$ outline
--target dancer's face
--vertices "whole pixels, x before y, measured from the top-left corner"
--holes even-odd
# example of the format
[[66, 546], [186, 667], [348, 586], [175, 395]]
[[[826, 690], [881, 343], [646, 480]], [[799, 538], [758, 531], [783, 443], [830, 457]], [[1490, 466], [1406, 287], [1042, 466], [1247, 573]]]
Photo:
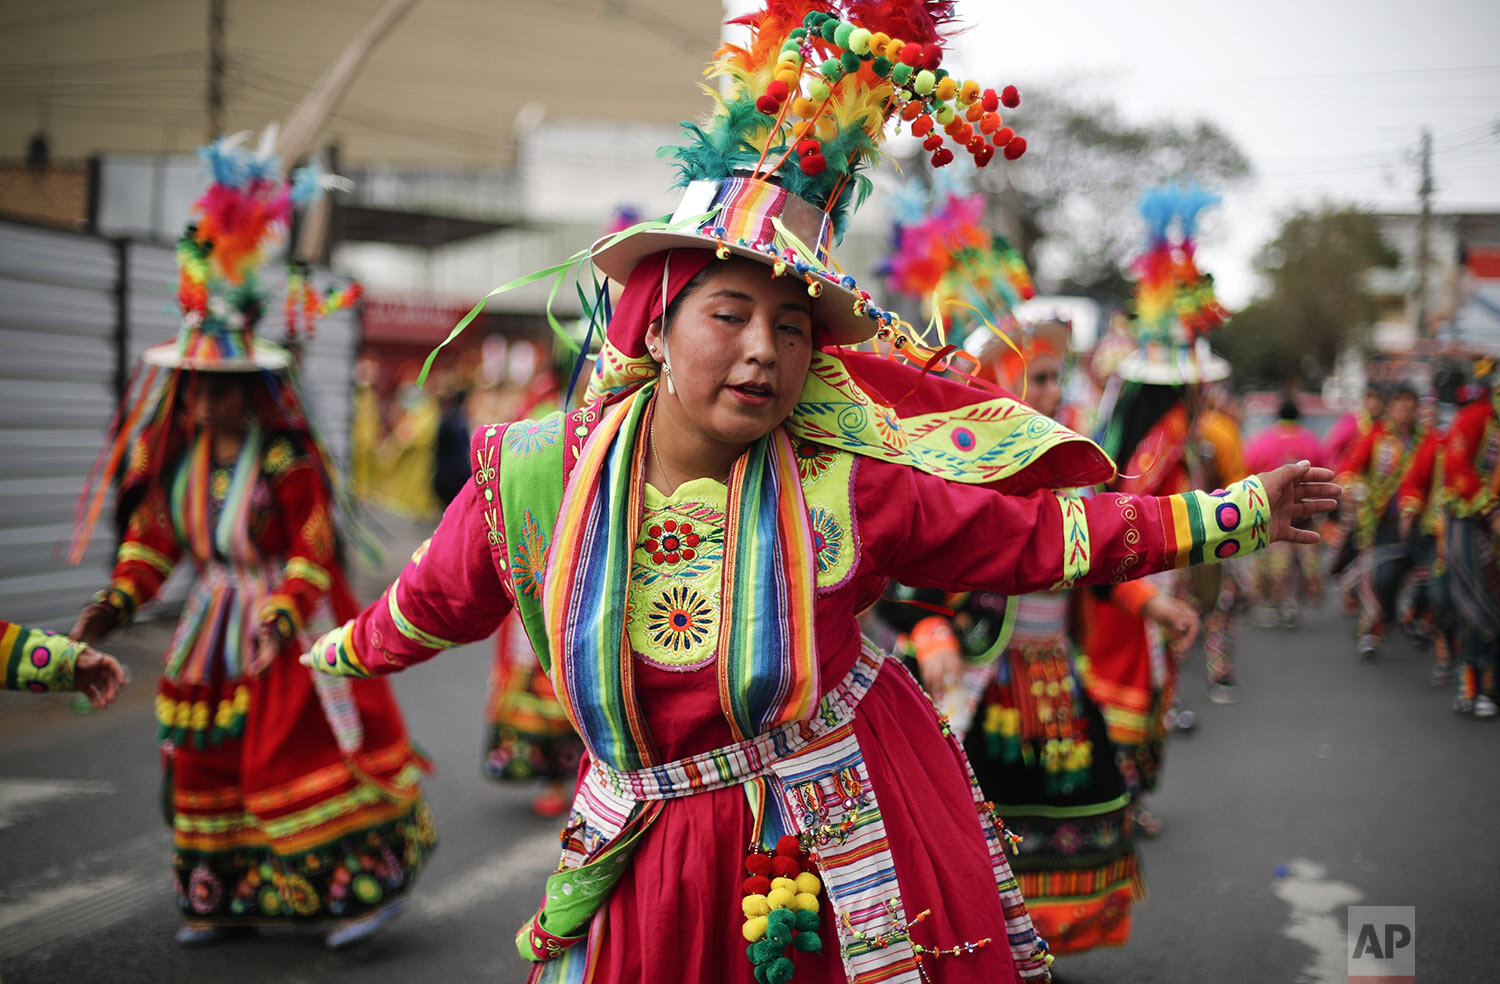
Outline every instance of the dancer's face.
[[1391, 399], [1386, 409], [1385, 417], [1394, 429], [1401, 431], [1405, 431], [1411, 428], [1415, 422], [1416, 399], [1408, 394], [1401, 394]]
[[1057, 358], [1049, 354], [1036, 354], [1027, 364], [1026, 402], [1039, 413], [1048, 417], [1055, 417], [1060, 407], [1062, 396], [1060, 381], [1060, 364]]
[[649, 325], [645, 341], [654, 358], [670, 367], [671, 391], [662, 380], [658, 399], [678, 405], [669, 409], [703, 438], [726, 445], [745, 446], [764, 436], [785, 420], [796, 404], [810, 365], [813, 341], [811, 302], [804, 283], [792, 278], [773, 278], [767, 266], [745, 260], [713, 261], [701, 280], [680, 298], [664, 333], [660, 321]]
[[248, 404], [248, 391], [244, 382], [237, 374], [201, 372], [190, 383], [194, 397], [193, 412], [195, 423], [200, 428], [231, 434], [243, 431]]

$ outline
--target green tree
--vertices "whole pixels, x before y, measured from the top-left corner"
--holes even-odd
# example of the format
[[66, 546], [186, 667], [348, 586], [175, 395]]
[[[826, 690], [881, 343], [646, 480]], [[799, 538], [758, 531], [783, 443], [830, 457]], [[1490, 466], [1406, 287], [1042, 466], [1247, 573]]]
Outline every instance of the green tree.
[[1370, 269], [1394, 267], [1400, 259], [1370, 215], [1352, 207], [1327, 205], [1315, 210], [1299, 210], [1286, 219], [1278, 235], [1261, 249], [1255, 264], [1269, 285], [1269, 293], [1246, 306], [1215, 338], [1215, 345], [1232, 361], [1240, 378], [1271, 384], [1328, 371], [1343, 348], [1363, 341], [1376, 315], [1376, 305], [1365, 284]]
[[1143, 244], [1143, 229], [1136, 217], [1136, 205], [1145, 188], [1174, 180], [1192, 179], [1213, 190], [1221, 190], [1250, 174], [1249, 160], [1236, 143], [1213, 123], [1202, 119], [1185, 125], [1166, 121], [1135, 123], [1123, 119], [1112, 101], [1080, 99], [1063, 92], [1028, 90], [1014, 118], [1028, 141], [1028, 153], [1019, 160], [981, 170], [981, 182], [1007, 216], [1006, 230], [1044, 279], [1060, 290], [1129, 297], [1133, 288], [1128, 266]]

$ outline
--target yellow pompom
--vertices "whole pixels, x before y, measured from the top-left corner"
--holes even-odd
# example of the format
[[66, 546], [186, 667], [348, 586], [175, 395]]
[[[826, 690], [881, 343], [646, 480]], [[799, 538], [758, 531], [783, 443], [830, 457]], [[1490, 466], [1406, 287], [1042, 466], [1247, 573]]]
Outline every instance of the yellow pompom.
[[798, 889], [794, 879], [784, 877], [772, 878], [771, 885], [772, 889], [782, 888], [795, 893]]
[[814, 894], [806, 892], [796, 894], [793, 903], [792, 908], [815, 913], [819, 911], [819, 902], [818, 897]]
[[955, 79], [951, 76], [947, 76], [938, 81], [935, 89], [935, 93], [938, 98], [945, 101], [952, 100], [958, 92], [958, 85]]
[[894, 62], [898, 59], [900, 50], [905, 46], [905, 42], [900, 39], [890, 39], [885, 47], [884, 56], [889, 60]]
[[810, 872], [802, 872], [796, 877], [795, 882], [796, 890], [800, 893], [810, 893], [815, 894], [820, 891], [822, 887], [820, 879], [814, 874]]
[[886, 49], [890, 39], [888, 35], [882, 32], [876, 32], [870, 38], [868, 47], [868, 51], [876, 57], [885, 56], [887, 53]]
[[784, 909], [792, 907], [795, 900], [795, 893], [785, 888], [774, 888], [766, 898], [771, 909]]
[[972, 80], [968, 80], [963, 82], [959, 92], [959, 99], [962, 103], [967, 104], [972, 102], [980, 97], [980, 87], [977, 81]]
[[810, 117], [816, 112], [817, 108], [816, 104], [810, 98], [799, 96], [793, 99], [792, 110], [796, 115], [805, 119]]
[[743, 937], [749, 942], [757, 942], [765, 936], [768, 923], [767, 916], [757, 916], [746, 921], [742, 928]]
[[789, 87], [795, 86], [798, 82], [800, 75], [798, 71], [794, 68], [788, 68], [777, 72], [775, 78], [783, 82]]
[[753, 894], [742, 899], [742, 906], [743, 914], [748, 918], [752, 918], [766, 915], [771, 908], [765, 895]]
[[827, 140], [831, 139], [837, 135], [837, 126], [834, 120], [826, 115], [819, 119], [814, 130], [820, 140]]

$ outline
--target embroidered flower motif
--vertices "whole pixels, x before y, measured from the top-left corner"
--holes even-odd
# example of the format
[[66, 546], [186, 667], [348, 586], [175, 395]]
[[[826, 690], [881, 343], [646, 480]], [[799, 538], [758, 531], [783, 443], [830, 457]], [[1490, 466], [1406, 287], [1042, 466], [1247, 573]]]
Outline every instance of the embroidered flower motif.
[[200, 863], [191, 873], [187, 894], [190, 906], [195, 913], [201, 915], [210, 913], [217, 909], [222, 899], [223, 891], [220, 882], [204, 864]]
[[275, 476], [284, 471], [292, 464], [295, 457], [295, 452], [290, 442], [283, 437], [273, 442], [264, 454], [263, 469], [268, 476]]
[[514, 546], [511, 558], [516, 587], [528, 597], [539, 599], [545, 565], [546, 537], [529, 508], [523, 516], [520, 542]]
[[712, 626], [712, 606], [696, 591], [686, 586], [672, 586], [651, 600], [646, 629], [652, 642], [670, 654], [680, 654], [706, 641]]
[[837, 452], [833, 449], [823, 445], [808, 441], [798, 441], [793, 448], [801, 481], [807, 483], [815, 480], [828, 470], [836, 459]]
[[313, 509], [302, 527], [301, 536], [314, 557], [323, 558], [332, 556], [334, 548], [334, 532], [331, 518], [326, 508], [320, 504]]
[[561, 431], [561, 418], [557, 416], [550, 416], [540, 420], [526, 420], [513, 423], [506, 429], [505, 438], [511, 453], [519, 455], [529, 455], [552, 446], [559, 438]]
[[904, 449], [908, 442], [905, 435], [902, 431], [900, 422], [894, 413], [884, 408], [876, 408], [874, 413], [876, 427], [884, 442], [890, 447], [897, 450]]
[[644, 548], [650, 556], [652, 563], [658, 565], [675, 565], [682, 561], [691, 561], [696, 558], [701, 539], [690, 522], [679, 522], [673, 519], [667, 519], [660, 523], [649, 526], [647, 530], [648, 539], [644, 542]]
[[813, 507], [810, 511], [812, 543], [818, 572], [823, 573], [833, 568], [837, 563], [844, 538], [844, 532], [831, 510], [820, 507]]
[[229, 491], [232, 477], [229, 468], [215, 468], [212, 474], [211, 481], [211, 495], [214, 501], [221, 502], [225, 500]]
[[288, 874], [283, 887], [283, 897], [296, 915], [305, 916], [315, 913], [320, 908], [320, 901], [317, 892], [308, 880], [297, 874]]

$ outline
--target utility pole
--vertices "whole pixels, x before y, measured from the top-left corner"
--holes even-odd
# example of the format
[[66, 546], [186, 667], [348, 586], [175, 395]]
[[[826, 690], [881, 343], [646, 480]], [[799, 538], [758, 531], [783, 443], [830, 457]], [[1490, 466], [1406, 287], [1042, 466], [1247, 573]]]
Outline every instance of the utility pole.
[[1416, 326], [1419, 349], [1425, 349], [1429, 340], [1427, 276], [1430, 252], [1429, 247], [1429, 236], [1431, 220], [1431, 194], [1433, 190], [1431, 168], [1432, 144], [1430, 130], [1424, 126], [1421, 141], [1421, 183], [1419, 189], [1420, 206], [1417, 251]]
[[207, 70], [207, 111], [208, 139], [211, 143], [223, 134], [225, 126], [224, 115], [224, 79], [226, 62], [225, 47], [225, 9], [227, 0], [209, 0], [208, 36], [209, 46]]

